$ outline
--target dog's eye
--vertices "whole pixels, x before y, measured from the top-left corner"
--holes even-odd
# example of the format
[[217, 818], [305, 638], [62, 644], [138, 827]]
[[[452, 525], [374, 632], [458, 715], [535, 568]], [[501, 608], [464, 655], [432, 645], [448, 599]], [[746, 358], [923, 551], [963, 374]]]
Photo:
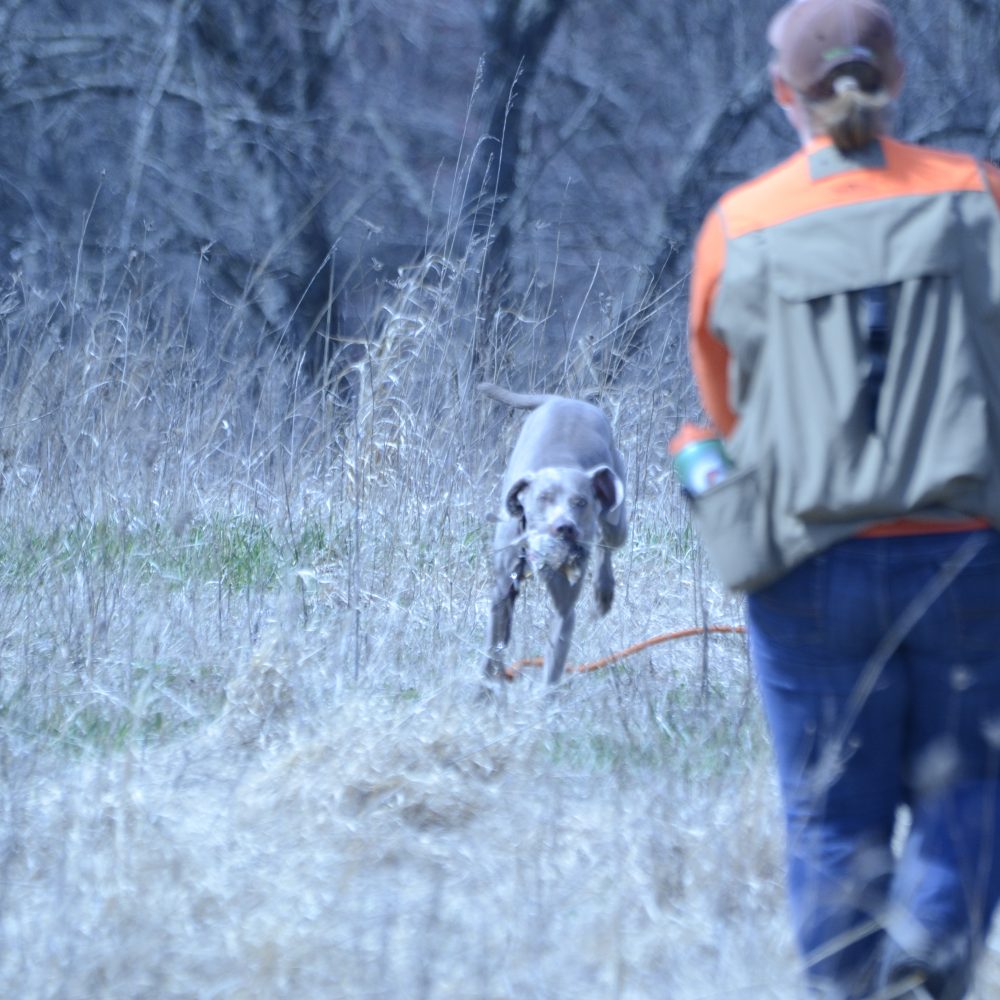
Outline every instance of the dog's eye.
[[582, 509], [588, 506], [588, 502], [587, 498], [581, 495], [577, 495], [571, 498], [570, 505], [576, 509]]
[[550, 504], [554, 502], [555, 497], [553, 492], [547, 490], [540, 493], [538, 497], [538, 501], [543, 504]]

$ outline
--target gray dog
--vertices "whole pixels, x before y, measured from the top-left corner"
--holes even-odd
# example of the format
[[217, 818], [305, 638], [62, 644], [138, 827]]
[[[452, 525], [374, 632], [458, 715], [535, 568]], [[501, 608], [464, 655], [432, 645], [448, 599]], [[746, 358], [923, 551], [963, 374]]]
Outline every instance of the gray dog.
[[610, 423], [599, 408], [583, 401], [551, 395], [527, 395], [510, 392], [487, 382], [478, 386], [490, 398], [517, 408], [530, 409], [509, 461], [502, 485], [503, 503], [495, 533], [493, 549], [494, 578], [485, 673], [492, 678], [505, 677], [504, 651], [510, 639], [514, 603], [522, 581], [536, 574], [547, 586], [554, 610], [544, 662], [547, 681], [554, 685], [562, 676], [575, 622], [575, 609], [592, 548], [598, 547], [593, 591], [599, 612], [604, 615], [612, 604], [615, 586], [610, 550], [624, 544], [628, 530], [623, 459], [615, 447]]

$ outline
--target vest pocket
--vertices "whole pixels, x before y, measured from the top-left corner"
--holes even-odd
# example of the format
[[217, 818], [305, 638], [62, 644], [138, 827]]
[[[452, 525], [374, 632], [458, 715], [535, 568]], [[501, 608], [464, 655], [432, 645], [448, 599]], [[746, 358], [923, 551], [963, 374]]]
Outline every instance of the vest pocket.
[[786, 566], [774, 542], [773, 529], [766, 488], [767, 477], [761, 465], [733, 471], [726, 479], [690, 500], [690, 510], [699, 538], [713, 568], [724, 585], [730, 589], [751, 591], [773, 581], [785, 571]]

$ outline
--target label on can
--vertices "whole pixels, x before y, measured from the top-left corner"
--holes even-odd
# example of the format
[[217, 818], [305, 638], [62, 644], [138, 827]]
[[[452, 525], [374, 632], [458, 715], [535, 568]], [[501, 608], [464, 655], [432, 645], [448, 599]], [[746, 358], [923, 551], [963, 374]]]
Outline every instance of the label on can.
[[686, 425], [671, 443], [670, 449], [673, 454], [674, 467], [684, 489], [693, 496], [697, 496], [723, 480], [732, 469], [732, 463], [726, 454], [721, 440], [711, 430]]

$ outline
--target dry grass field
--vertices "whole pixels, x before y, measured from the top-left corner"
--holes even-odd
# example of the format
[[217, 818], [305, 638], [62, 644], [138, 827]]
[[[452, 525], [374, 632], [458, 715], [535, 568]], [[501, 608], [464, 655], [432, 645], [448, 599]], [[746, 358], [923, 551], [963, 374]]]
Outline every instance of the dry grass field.
[[[519, 418], [468, 391], [461, 343], [433, 307], [402, 309], [357, 371], [360, 405], [349, 421], [283, 366], [190, 347], [178, 331], [149, 329], [139, 308], [110, 307], [57, 337], [29, 301], [5, 318], [0, 405], [0, 993], [11, 1000], [660, 1000], [782, 1000], [800, 995], [783, 904], [780, 825], [768, 750], [741, 636], [666, 642], [607, 669], [574, 676], [550, 699], [530, 669], [493, 705], [476, 700], [488, 601], [487, 556], [500, 467]], [[682, 412], [679, 399], [638, 380], [603, 398], [628, 460], [634, 533], [616, 560], [619, 596], [605, 620], [583, 602], [570, 663], [600, 657], [646, 637], [705, 623], [741, 623], [741, 603], [719, 591], [701, 559], [664, 458], [664, 444]], [[515, 621], [514, 656], [539, 653], [547, 606], [531, 584]], [[989, 956], [978, 998], [1000, 996], [1000, 966]], [[565, 378], [569, 389], [587, 388], [581, 374]]]

